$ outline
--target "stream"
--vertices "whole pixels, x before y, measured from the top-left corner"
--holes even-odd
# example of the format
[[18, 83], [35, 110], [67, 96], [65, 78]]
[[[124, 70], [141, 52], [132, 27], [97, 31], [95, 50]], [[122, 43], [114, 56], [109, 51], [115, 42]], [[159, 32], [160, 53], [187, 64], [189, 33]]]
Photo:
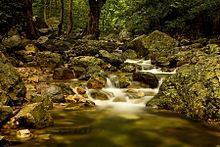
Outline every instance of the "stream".
[[[31, 147], [35, 146], [46, 147], [58, 147], [62, 146], [69, 147], [162, 147], [166, 146], [187, 147], [201, 147], [209, 146], [220, 147], [220, 132], [206, 127], [200, 123], [189, 120], [177, 114], [164, 111], [153, 112], [145, 107], [146, 102], [150, 100], [158, 91], [163, 79], [168, 75], [173, 74], [176, 72], [163, 72], [159, 69], [149, 68], [151, 65], [150, 60], [145, 61], [143, 60], [127, 60], [128, 63], [134, 63], [142, 66], [141, 72], [151, 72], [158, 76], [160, 80], [158, 87], [153, 89], [147, 88], [132, 89], [133, 91], [137, 91], [141, 95], [139, 99], [138, 98], [132, 99], [127, 88], [118, 88], [117, 83], [117, 78], [113, 75], [109, 75], [106, 86], [102, 90], [110, 96], [109, 100], [96, 100], [91, 97], [90, 92], [93, 90], [87, 90], [88, 95], [91, 100], [95, 102], [97, 107], [93, 109], [86, 109], [82, 111], [76, 111], [69, 109], [62, 109], [66, 106], [57, 105], [51, 112], [54, 119], [54, 126], [39, 130], [31, 130], [35, 136], [33, 139], [20, 144], [14, 145], [17, 147]], [[124, 99], [118, 102], [114, 100], [119, 97]]]

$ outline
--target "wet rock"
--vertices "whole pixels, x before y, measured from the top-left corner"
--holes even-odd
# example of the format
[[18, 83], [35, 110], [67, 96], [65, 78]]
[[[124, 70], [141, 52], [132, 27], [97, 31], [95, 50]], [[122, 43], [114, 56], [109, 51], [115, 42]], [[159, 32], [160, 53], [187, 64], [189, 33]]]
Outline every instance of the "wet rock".
[[82, 87], [75, 87], [77, 93], [80, 94], [86, 94], [86, 89]]
[[121, 73], [117, 75], [118, 77], [118, 85], [119, 87], [117, 88], [126, 88], [131, 85], [132, 81], [132, 77], [131, 74]]
[[134, 72], [132, 76], [134, 81], [138, 81], [148, 85], [150, 88], [157, 88], [159, 84], [158, 78], [153, 74], [151, 73], [145, 72], [147, 73], [139, 72]]
[[61, 55], [57, 53], [53, 53], [49, 51], [45, 51], [43, 52], [39, 52], [36, 56], [35, 60], [39, 66], [44, 67], [51, 67], [53, 68], [57, 67], [57, 66], [62, 64], [63, 62]]
[[13, 109], [11, 107], [7, 106], [1, 106], [0, 104], [0, 115], [1, 113], [0, 118], [0, 126], [8, 120], [10, 120], [8, 119], [12, 116], [13, 112]]
[[105, 92], [100, 90], [97, 90], [90, 92], [90, 94], [93, 99], [100, 100], [109, 100], [109, 98], [108, 93]]
[[26, 141], [32, 139], [34, 137], [32, 133], [31, 134], [30, 130], [26, 129], [21, 129], [23, 130], [18, 130], [16, 133], [16, 137], [19, 139], [23, 141]]
[[74, 94], [76, 95], [69, 95], [65, 98], [66, 102], [73, 103], [85, 103], [87, 99], [85, 98], [87, 97], [83, 97], [85, 96], [78, 94]]
[[147, 104], [147, 106], [162, 109], [170, 110], [179, 113], [183, 114], [188, 117], [194, 119], [203, 121], [212, 126], [219, 128], [220, 124], [220, 87], [220, 57], [215, 55], [211, 55], [199, 61], [194, 65], [184, 65], [180, 67], [176, 74], [169, 77], [165, 80], [161, 86], [158, 94], [151, 100]]
[[129, 89], [126, 91], [130, 99], [139, 99], [145, 96], [145, 93], [144, 92], [140, 90]]
[[99, 53], [100, 58], [114, 66], [118, 67], [123, 63], [124, 63], [125, 60], [123, 59], [122, 58], [121, 54], [115, 53], [109, 53], [108, 51], [104, 50], [100, 50]]
[[7, 62], [7, 58], [5, 58], [3, 54], [0, 53], [1, 54], [0, 57], [0, 80], [1, 78], [0, 87], [0, 93], [1, 97], [0, 98], [0, 102], [1, 102], [6, 105], [17, 105], [22, 103], [24, 99], [26, 93], [26, 89], [20, 77], [15, 69], [11, 64]]
[[42, 128], [53, 125], [53, 120], [50, 114], [47, 112], [42, 103], [35, 103], [25, 106], [21, 109], [17, 115], [12, 118], [12, 122], [13, 122], [19, 126], [21, 127], [32, 128]]
[[126, 102], [127, 101], [125, 97], [118, 97], [114, 98], [113, 102]]
[[130, 63], [123, 63], [120, 67], [121, 71], [124, 72], [131, 72], [129, 73], [135, 72], [138, 66], [134, 64]]
[[106, 77], [102, 76], [104, 75], [96, 74], [98, 75], [93, 75], [87, 82], [87, 87], [90, 89], [99, 89], [103, 88], [106, 84], [107, 80], [106, 82]]
[[51, 86], [45, 90], [45, 92], [43, 94], [48, 97], [49, 97], [49, 100], [50, 98], [52, 102], [59, 103], [65, 102], [64, 95], [61, 87], [55, 86], [57, 85], [53, 85]]
[[75, 78], [74, 73], [72, 72], [73, 71], [65, 67], [58, 67], [60, 68], [55, 68], [54, 71], [53, 75], [53, 79], [58, 80], [66, 80]]

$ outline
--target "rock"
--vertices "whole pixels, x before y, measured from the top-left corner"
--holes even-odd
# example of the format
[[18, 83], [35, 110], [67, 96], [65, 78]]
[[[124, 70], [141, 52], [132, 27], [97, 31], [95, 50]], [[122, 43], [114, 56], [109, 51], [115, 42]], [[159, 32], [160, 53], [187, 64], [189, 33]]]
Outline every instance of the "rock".
[[71, 72], [73, 71], [65, 67], [58, 67], [60, 68], [55, 68], [54, 71], [53, 75], [53, 79], [58, 80], [63, 80], [74, 79], [75, 77], [73, 72]]
[[74, 54], [76, 54], [78, 56], [94, 56], [99, 53], [99, 50], [105, 50], [109, 52], [111, 52], [117, 48], [117, 44], [115, 42], [100, 40], [81, 40], [75, 41], [74, 39], [74, 42], [70, 40], [66, 40], [73, 44], [72, 50]]
[[10, 142], [9, 141], [5, 139], [5, 137], [0, 135], [0, 146], [5, 147], [9, 146], [10, 144]]
[[99, 53], [100, 58], [114, 66], [118, 67], [123, 63], [124, 63], [125, 60], [123, 60], [120, 54], [116, 53], [109, 53], [108, 51], [104, 50], [100, 50]]
[[45, 95], [35, 94], [36, 95], [32, 95], [31, 102], [34, 103], [42, 102], [42, 103], [44, 107], [44, 108], [48, 110], [53, 108], [53, 103], [49, 97]]
[[128, 59], [132, 59], [133, 60], [138, 58], [136, 51], [131, 49], [127, 49], [129, 50], [125, 50], [122, 54], [123, 55], [121, 55], [124, 60]]
[[183, 65], [178, 69], [176, 74], [172, 75], [166, 79], [161, 86], [158, 94], [151, 100], [147, 104], [148, 107], [152, 107], [154, 108], [170, 110], [178, 113], [183, 114], [187, 117], [205, 122], [211, 126], [220, 128], [220, 68], [220, 56], [216, 55], [210, 55], [203, 59], [198, 61], [195, 65]]
[[29, 131], [31, 130], [25, 129], [21, 129], [23, 130], [18, 130], [16, 133], [16, 137], [21, 140], [24, 141], [25, 141], [29, 140], [33, 138], [33, 134]]
[[90, 93], [90, 94], [93, 99], [100, 100], [109, 100], [108, 92], [107, 94], [106, 92], [99, 90], [95, 90], [91, 92]]
[[59, 103], [65, 102], [64, 95], [62, 90], [63, 89], [55, 85], [53, 85], [51, 86], [45, 90], [45, 92], [43, 94], [51, 99], [52, 102]]
[[132, 76], [134, 81], [138, 81], [148, 85], [150, 88], [157, 88], [159, 84], [158, 78], [153, 74], [151, 73], [145, 72], [147, 73], [139, 72], [134, 72]]
[[0, 101], [5, 105], [18, 105], [22, 103], [24, 99], [26, 93], [26, 89], [20, 77], [14, 67], [10, 64], [2, 53], [0, 53], [0, 80], [1, 78], [0, 87], [0, 96], [1, 94]]
[[33, 16], [33, 19], [34, 25], [37, 29], [48, 28], [48, 24], [47, 26], [46, 22], [44, 22], [44, 21], [41, 17], [35, 16]]
[[125, 44], [124, 48], [123, 49], [125, 53], [127, 49], [128, 50], [133, 50], [137, 53], [137, 57], [140, 58], [147, 58], [147, 57], [149, 53], [148, 47], [147, 49], [144, 45], [145, 45], [144, 39], [145, 40], [146, 37], [147, 39], [147, 35], [142, 35], [138, 37], [137, 37], [131, 41]]
[[63, 62], [61, 55], [57, 53], [53, 53], [49, 51], [45, 51], [43, 52], [39, 52], [36, 56], [35, 60], [39, 66], [44, 67], [51, 67], [53, 68], [57, 67], [57, 66], [62, 64]]
[[130, 63], [123, 63], [120, 67], [121, 71], [124, 72], [129, 72], [130, 73], [135, 72], [138, 66], [134, 64]]
[[164, 50], [169, 51], [171, 49], [176, 47], [177, 45], [178, 47], [179, 42], [168, 35], [164, 33], [157, 30], [153, 32], [147, 36], [145, 36], [142, 38], [142, 42], [143, 42], [145, 48], [149, 49], [150, 52], [155, 51], [160, 51]]
[[129, 89], [126, 91], [129, 97], [129, 99], [139, 99], [145, 96], [145, 93], [144, 92], [140, 90]]
[[50, 39], [46, 36], [40, 36], [36, 41], [38, 42], [36, 43], [43, 44], [45, 43]]
[[19, 112], [19, 113], [12, 118], [12, 121], [16, 124], [21, 127], [32, 128], [42, 128], [53, 125], [53, 120], [51, 116], [46, 110], [41, 102], [39, 103], [35, 103], [28, 105], [24, 106]]
[[86, 89], [82, 87], [75, 87], [77, 93], [80, 94], [86, 94]]
[[131, 39], [132, 37], [131, 31], [130, 33], [129, 31], [125, 29], [123, 30], [119, 33], [119, 39], [122, 41], [127, 41]]
[[97, 73], [102, 71], [102, 67], [104, 68], [106, 64], [103, 60], [95, 57], [89, 56], [78, 56], [80, 57], [75, 57], [71, 58], [71, 62], [69, 66], [70, 69], [73, 70], [76, 78], [83, 79], [87, 80], [88, 79], [95, 73]]
[[5, 47], [11, 49], [11, 48], [15, 48], [19, 47], [19, 46], [22, 42], [22, 40], [20, 36], [18, 35], [14, 35], [8, 38], [3, 40], [2, 43]]
[[100, 89], [104, 87], [105, 87], [107, 80], [106, 82], [106, 77], [101, 76], [103, 75], [98, 74], [97, 75], [93, 75], [87, 82], [87, 87], [90, 89]]
[[208, 54], [220, 54], [220, 49], [219, 45], [215, 44], [209, 44], [203, 48], [204, 52]]
[[75, 95], [70, 95], [65, 98], [66, 102], [73, 103], [85, 103], [86, 101], [86, 97], [85, 97], [82, 95], [77, 94]]
[[7, 106], [1, 106], [0, 104], [0, 115], [1, 113], [0, 118], [0, 126], [8, 120], [9, 120], [9, 119], [13, 114], [13, 109], [11, 107]]
[[131, 85], [132, 81], [132, 77], [131, 74], [123, 73], [121, 73], [117, 75], [118, 77], [118, 85], [119, 87], [117, 88], [126, 88]]
[[127, 102], [127, 99], [124, 97], [117, 97], [113, 99], [113, 102]]

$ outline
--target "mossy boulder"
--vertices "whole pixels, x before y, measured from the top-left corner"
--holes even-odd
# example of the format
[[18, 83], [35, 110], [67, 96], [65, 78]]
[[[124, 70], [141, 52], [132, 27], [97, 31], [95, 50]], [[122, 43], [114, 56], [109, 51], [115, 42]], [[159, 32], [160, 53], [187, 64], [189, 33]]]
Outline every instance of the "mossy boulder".
[[123, 63], [124, 63], [125, 60], [122, 58], [121, 54], [115, 53], [109, 53], [108, 51], [104, 50], [100, 50], [99, 52], [99, 56], [100, 58], [114, 66], [118, 67]]
[[61, 55], [57, 53], [53, 53], [49, 51], [45, 51], [43, 52], [39, 52], [36, 56], [35, 60], [39, 66], [44, 67], [50, 67], [54, 68], [62, 64], [63, 62], [62, 56]]
[[151, 100], [146, 104], [148, 107], [152, 107], [154, 108], [170, 110], [179, 113], [183, 114], [188, 117], [194, 119], [203, 121], [213, 126], [220, 128], [220, 56], [216, 55], [211, 55], [199, 61], [194, 65], [184, 65], [179, 68], [176, 74], [169, 77], [165, 80], [161, 86], [158, 94]]
[[0, 102], [5, 105], [18, 105], [22, 104], [23, 101], [26, 93], [26, 89], [22, 80], [18, 74], [15, 68], [9, 63], [8, 62], [7, 58], [0, 52], [0, 80], [1, 78], [0, 87]]
[[35, 103], [28, 105], [24, 106], [19, 112], [19, 113], [12, 118], [12, 123], [18, 124], [19, 127], [32, 128], [42, 128], [53, 125], [53, 120], [49, 112], [48, 113], [44, 107], [44, 106], [41, 102], [39, 103]]

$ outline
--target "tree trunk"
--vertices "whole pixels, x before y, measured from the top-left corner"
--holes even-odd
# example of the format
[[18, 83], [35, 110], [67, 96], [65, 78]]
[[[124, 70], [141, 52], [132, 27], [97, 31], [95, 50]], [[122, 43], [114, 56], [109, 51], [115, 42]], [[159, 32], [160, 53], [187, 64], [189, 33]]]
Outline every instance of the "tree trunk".
[[57, 34], [60, 35], [62, 34], [62, 29], [64, 18], [64, 0], [60, 0], [61, 5], [60, 8], [61, 9], [60, 12], [60, 22], [58, 26], [58, 30]]
[[99, 22], [101, 11], [102, 6], [105, 4], [106, 0], [89, 0], [89, 8], [90, 6], [89, 14], [89, 18], [86, 31], [87, 36], [89, 34], [95, 35], [95, 37], [97, 40], [100, 34], [99, 26]]
[[44, 20], [46, 23], [47, 19], [47, 0], [44, 0]]
[[72, 7], [73, 3], [73, 0], [69, 0], [69, 20], [68, 25], [67, 34], [68, 36], [71, 32], [73, 27], [73, 18], [72, 13], [73, 5]]
[[54, 3], [54, 10], [55, 18], [57, 15], [57, 11], [58, 5], [57, 0], [55, 0]]
[[49, 9], [49, 17], [53, 16], [52, 15], [52, 0], [50, 0]]
[[25, 15], [27, 19], [27, 30], [26, 28], [25, 32], [28, 38], [34, 39], [38, 37], [38, 34], [35, 27], [34, 28], [33, 17], [32, 4], [32, 0], [25, 0], [25, 8], [24, 6]]

